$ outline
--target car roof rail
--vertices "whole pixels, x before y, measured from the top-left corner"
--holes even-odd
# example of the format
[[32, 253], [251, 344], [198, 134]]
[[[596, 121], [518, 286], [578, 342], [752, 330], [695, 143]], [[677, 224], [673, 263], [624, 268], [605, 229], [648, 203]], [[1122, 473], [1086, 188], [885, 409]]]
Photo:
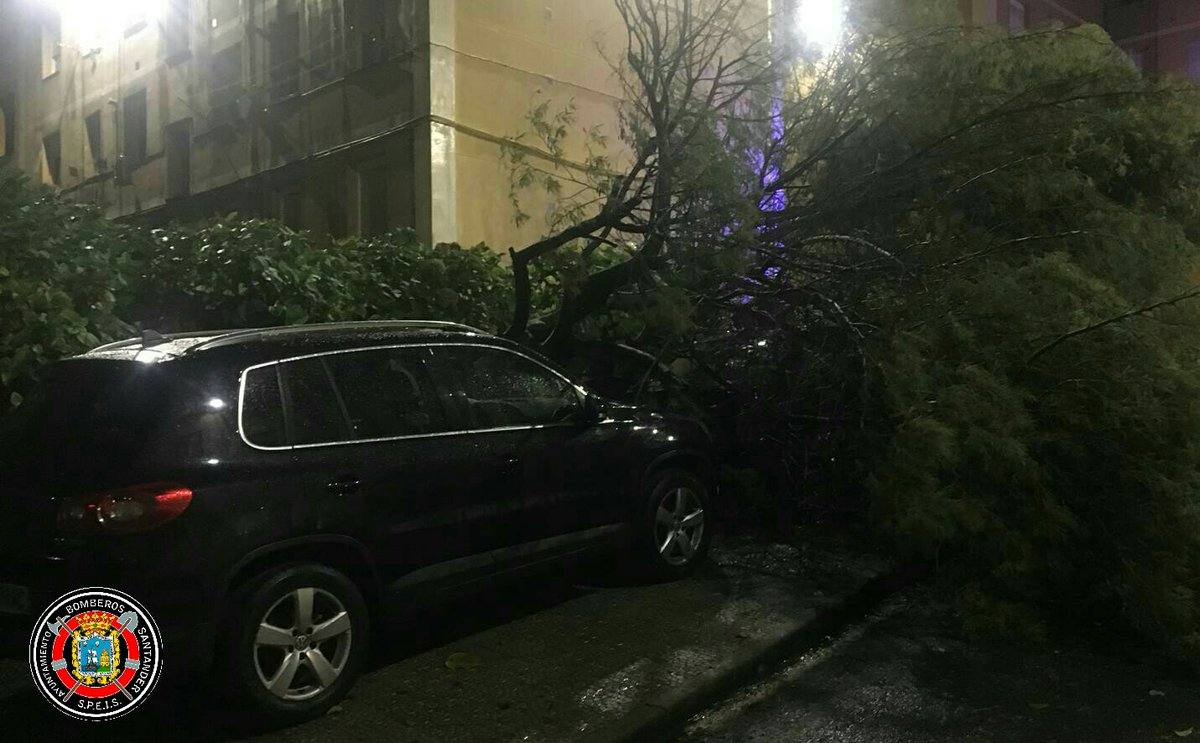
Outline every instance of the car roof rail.
[[434, 320], [363, 320], [260, 328], [235, 331], [219, 335], [209, 334], [214, 336], [187, 349], [184, 353], [188, 354], [262, 338], [269, 335], [273, 336], [299, 334], [318, 331], [383, 329], [403, 330], [407, 329], [422, 330], [451, 330], [483, 335], [488, 335], [485, 331], [462, 323]]
[[[190, 338], [207, 338], [227, 335], [232, 333], [245, 332], [240, 329], [224, 329], [218, 330], [192, 331], [157, 335], [150, 344], [151, 346], [175, 340], [182, 340]], [[139, 336], [111, 342], [93, 348], [87, 353], [94, 353], [113, 350], [133, 346], [146, 346], [147, 337], [145, 333]]]

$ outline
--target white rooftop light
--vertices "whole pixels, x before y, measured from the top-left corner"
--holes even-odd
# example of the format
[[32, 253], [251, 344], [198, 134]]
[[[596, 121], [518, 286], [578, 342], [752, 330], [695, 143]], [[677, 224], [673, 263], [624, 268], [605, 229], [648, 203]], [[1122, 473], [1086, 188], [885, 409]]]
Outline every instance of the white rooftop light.
[[78, 45], [82, 53], [87, 53], [94, 47], [99, 47], [119, 39], [122, 33], [138, 23], [149, 23], [160, 16], [164, 0], [42, 0], [57, 10], [62, 22], [64, 44]]
[[799, 0], [796, 16], [797, 31], [804, 40], [824, 54], [839, 43], [844, 32], [846, 12], [844, 0]]

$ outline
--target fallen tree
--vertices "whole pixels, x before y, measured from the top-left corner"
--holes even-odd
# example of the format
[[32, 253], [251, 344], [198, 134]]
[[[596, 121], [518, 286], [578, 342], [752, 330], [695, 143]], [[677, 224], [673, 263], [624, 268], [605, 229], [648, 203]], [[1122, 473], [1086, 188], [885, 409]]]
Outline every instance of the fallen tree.
[[[741, 464], [756, 466], [778, 498], [774, 508], [812, 519], [850, 511], [861, 514], [903, 554], [931, 560], [953, 577], [972, 627], [1037, 636], [1045, 616], [1078, 612], [1114, 613], [1177, 652], [1200, 658], [1200, 407], [1200, 302], [1195, 301], [1200, 252], [1199, 102], [1192, 86], [1144, 78], [1098, 28], [1048, 29], [1012, 36], [999, 29], [960, 28], [947, 2], [863, 6], [856, 30], [831, 56], [806, 60], [800, 48], [786, 76], [778, 59], [760, 59], [733, 100], [703, 118], [693, 138], [634, 140], [632, 166], [609, 177], [597, 211], [562, 209], [575, 218], [514, 256], [518, 307], [512, 335], [529, 337], [522, 275], [552, 254], [569, 253], [540, 269], [559, 278], [561, 296], [545, 305], [538, 344], [560, 349], [565, 337], [635, 344], [723, 402]], [[633, 109], [652, 120], [663, 90], [691, 89], [659, 85], [689, 52], [645, 56], [645, 40], [670, 39], [687, 48], [690, 35], [661, 33], [664, 23], [637, 3], [621, 3], [629, 30]], [[713, 167], [681, 187], [681, 172], [699, 162]], [[689, 97], [666, 108], [687, 111]], [[605, 247], [622, 255], [598, 261]]]

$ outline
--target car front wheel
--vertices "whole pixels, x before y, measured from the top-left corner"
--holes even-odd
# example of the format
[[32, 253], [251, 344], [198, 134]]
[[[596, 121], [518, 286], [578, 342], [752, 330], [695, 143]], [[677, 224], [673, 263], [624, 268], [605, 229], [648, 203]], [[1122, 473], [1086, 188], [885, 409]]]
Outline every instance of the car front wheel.
[[359, 672], [365, 654], [368, 631], [367, 611], [361, 594], [352, 581], [338, 571], [316, 564], [295, 564], [260, 575], [244, 586], [235, 610], [229, 661], [238, 696], [254, 718], [280, 724], [297, 722], [323, 714], [346, 694]]
[[643, 563], [652, 575], [663, 578], [682, 577], [691, 571], [706, 555], [711, 538], [711, 529], [708, 490], [700, 479], [686, 470], [670, 469], [655, 474], [649, 484], [648, 495], [638, 528]]

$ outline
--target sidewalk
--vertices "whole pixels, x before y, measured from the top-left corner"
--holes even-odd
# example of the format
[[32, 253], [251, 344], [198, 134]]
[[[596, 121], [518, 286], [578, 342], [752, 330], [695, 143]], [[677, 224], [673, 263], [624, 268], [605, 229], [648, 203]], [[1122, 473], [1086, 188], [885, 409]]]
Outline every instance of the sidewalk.
[[850, 740], [877, 743], [985, 743], [1049, 741], [1068, 743], [1184, 742], [1200, 739], [1200, 693], [1195, 674], [1154, 654], [1153, 647], [1100, 626], [1060, 629], [1046, 646], [969, 639], [953, 609], [939, 589], [918, 585], [887, 598], [873, 615], [815, 653], [803, 655], [764, 682], [744, 688], [738, 694], [692, 718], [685, 739], [691, 743], [731, 743], [802, 740], [806, 743], [845, 743]]
[[[532, 582], [514, 590], [525, 593], [509, 602], [476, 601], [429, 616], [418, 626], [393, 626], [373, 669], [362, 677], [348, 699], [323, 719], [254, 738], [263, 741], [377, 741], [569, 741], [654, 740], [790, 651], [832, 633], [840, 612], [864, 595], [862, 589], [887, 571], [884, 562], [848, 551], [758, 544], [742, 540], [716, 546], [711, 562], [690, 579], [667, 584], [594, 588], [546, 587], [549, 597], [534, 596], [544, 585]], [[71, 736], [83, 731], [34, 696], [25, 667], [0, 663], [0, 709], [15, 713], [5, 723], [10, 735], [19, 727], [43, 737]], [[161, 740], [164, 724], [174, 729], [171, 738], [234, 739], [221, 725], [220, 712], [200, 706], [199, 718], [151, 709], [105, 726], [105, 731], [126, 740]]]

